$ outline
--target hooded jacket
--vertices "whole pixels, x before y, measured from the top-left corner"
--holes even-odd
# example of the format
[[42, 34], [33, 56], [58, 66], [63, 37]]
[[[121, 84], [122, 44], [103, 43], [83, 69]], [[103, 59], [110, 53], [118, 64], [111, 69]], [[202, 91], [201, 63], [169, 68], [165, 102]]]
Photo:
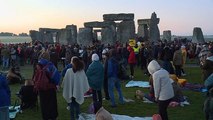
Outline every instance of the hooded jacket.
[[89, 66], [86, 73], [90, 87], [95, 90], [101, 90], [103, 85], [104, 77], [104, 68], [100, 61], [99, 62], [99, 58], [97, 54], [93, 54], [92, 57], [92, 62]]
[[213, 56], [209, 56], [209, 58], [208, 56], [204, 63], [205, 64], [201, 65], [201, 67], [203, 71], [202, 70], [203, 74], [203, 80], [205, 81], [213, 72]]
[[165, 70], [160, 67], [160, 65], [156, 62], [158, 61], [153, 60], [149, 63], [148, 68], [148, 70], [150, 74], [151, 74], [153, 78], [153, 82], [155, 98], [157, 98], [159, 100], [167, 100], [173, 97], [174, 97], [174, 93], [172, 85], [169, 77], [169, 73]]

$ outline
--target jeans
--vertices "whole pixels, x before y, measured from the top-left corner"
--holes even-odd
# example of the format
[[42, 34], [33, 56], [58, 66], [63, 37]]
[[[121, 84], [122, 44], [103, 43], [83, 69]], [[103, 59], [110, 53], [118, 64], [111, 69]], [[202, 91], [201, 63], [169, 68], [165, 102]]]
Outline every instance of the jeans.
[[9, 108], [7, 107], [0, 107], [0, 120], [10, 120], [9, 115]]
[[113, 91], [114, 87], [115, 87], [118, 93], [119, 97], [120, 104], [121, 102], [123, 105], [124, 102], [122, 93], [121, 88], [120, 80], [119, 79], [114, 77], [110, 77], [109, 79], [108, 77], [108, 90], [110, 98], [111, 104], [113, 106], [115, 106], [115, 100]]
[[3, 56], [3, 68], [8, 68], [9, 66], [9, 58]]
[[[79, 118], [80, 110], [80, 104], [78, 104], [75, 100], [75, 98], [72, 98], [72, 102], [70, 103], [69, 104], [70, 108], [71, 120], [75, 120], [75, 118], [78, 119]], [[76, 113], [76, 118], [75, 116]], [[74, 113], [75, 113], [75, 114], [74, 115]]]

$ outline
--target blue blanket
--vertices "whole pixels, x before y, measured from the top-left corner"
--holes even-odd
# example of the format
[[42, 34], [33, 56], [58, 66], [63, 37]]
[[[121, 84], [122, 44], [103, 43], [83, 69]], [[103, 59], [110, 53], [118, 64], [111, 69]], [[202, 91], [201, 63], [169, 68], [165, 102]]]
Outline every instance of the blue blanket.
[[140, 87], [149, 88], [150, 87], [149, 82], [145, 81], [134, 81], [132, 80], [128, 82], [125, 87]]
[[[9, 112], [9, 115], [10, 119], [14, 119], [16, 116], [16, 115], [20, 110], [20, 104], [19, 106], [15, 106], [14, 111]], [[13, 106], [10, 106], [9, 108], [10, 110], [13, 109]]]

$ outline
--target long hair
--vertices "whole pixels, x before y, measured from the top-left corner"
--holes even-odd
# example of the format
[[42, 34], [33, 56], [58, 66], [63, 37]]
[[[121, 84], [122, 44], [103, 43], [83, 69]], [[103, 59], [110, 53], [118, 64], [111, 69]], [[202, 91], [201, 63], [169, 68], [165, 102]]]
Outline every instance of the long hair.
[[84, 65], [83, 61], [81, 61], [78, 57], [74, 56], [75, 57], [72, 57], [71, 61], [73, 69], [73, 71], [74, 73], [78, 71], [80, 71], [84, 69]]

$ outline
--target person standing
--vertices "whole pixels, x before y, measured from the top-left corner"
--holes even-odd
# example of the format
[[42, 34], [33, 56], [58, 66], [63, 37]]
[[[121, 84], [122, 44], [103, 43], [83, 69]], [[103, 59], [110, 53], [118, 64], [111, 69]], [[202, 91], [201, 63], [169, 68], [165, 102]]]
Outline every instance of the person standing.
[[123, 96], [122, 94], [121, 87], [120, 78], [119, 80], [117, 73], [118, 75], [118, 61], [116, 59], [116, 50], [114, 49], [112, 49], [108, 52], [110, 53], [108, 63], [108, 71], [107, 69], [108, 74], [107, 72], [108, 78], [108, 90], [110, 98], [111, 103], [111, 107], [116, 107], [116, 105], [113, 91], [114, 87], [115, 87], [118, 92], [119, 96], [119, 100], [121, 104], [124, 104]]
[[135, 53], [132, 47], [130, 46], [128, 46], [127, 49], [129, 52], [128, 63], [130, 67], [130, 77], [128, 78], [133, 79], [134, 77], [134, 67], [136, 63], [136, 58]]
[[104, 81], [103, 86], [105, 95], [105, 99], [108, 100], [110, 99], [108, 91], [108, 74], [107, 76], [108, 64], [109, 55], [108, 50], [109, 52], [108, 48], [105, 48], [102, 52], [102, 57], [104, 68]]
[[2, 50], [1, 51], [2, 58], [3, 64], [3, 68], [2, 69], [4, 70], [9, 68], [9, 61], [10, 55], [10, 51], [8, 47], [9, 46], [4, 46]]
[[177, 77], [181, 77], [181, 70], [183, 63], [183, 58], [181, 50], [179, 46], [176, 46], [175, 51], [173, 57], [173, 64], [175, 67], [175, 73]]
[[7, 77], [5, 77], [1, 75], [0, 76], [0, 120], [10, 120], [9, 115], [10, 98], [11, 97], [10, 90], [9, 85], [8, 87], [8, 82], [6, 78]]
[[97, 107], [97, 103], [99, 102], [101, 106], [102, 104], [102, 96], [101, 89], [103, 88], [104, 74], [104, 70], [103, 66], [99, 60], [99, 57], [96, 53], [92, 55], [92, 62], [89, 66], [86, 73], [91, 90], [92, 88], [93, 102], [95, 110], [95, 114], [98, 110]]
[[74, 56], [71, 60], [72, 68], [68, 69], [66, 73], [65, 74], [64, 79], [62, 84], [63, 88], [63, 96], [66, 101], [69, 105], [70, 106], [71, 120], [74, 120], [79, 118], [80, 110], [80, 106], [84, 101], [84, 93], [86, 93], [89, 89], [89, 85], [87, 77], [84, 71], [84, 65], [83, 61], [81, 61], [78, 57]]
[[50, 61], [46, 59], [40, 59], [37, 64], [35, 74], [33, 78], [35, 84], [34, 87], [38, 93], [40, 99], [40, 103], [42, 115], [42, 119], [45, 120], [56, 120], [56, 119], [58, 116], [57, 104], [56, 87], [57, 84], [52, 83], [50, 78], [51, 78], [50, 72], [49, 74], [48, 71], [48, 67], [50, 66], [49, 63]]
[[161, 114], [162, 120], [168, 120], [167, 109], [168, 106], [170, 102], [174, 96], [174, 92], [171, 81], [169, 77], [169, 73], [165, 69], [161, 68], [157, 61], [156, 60], [152, 60], [148, 65], [148, 70], [151, 75], [153, 79], [154, 92], [155, 98], [158, 103], [158, 108], [160, 116]]

